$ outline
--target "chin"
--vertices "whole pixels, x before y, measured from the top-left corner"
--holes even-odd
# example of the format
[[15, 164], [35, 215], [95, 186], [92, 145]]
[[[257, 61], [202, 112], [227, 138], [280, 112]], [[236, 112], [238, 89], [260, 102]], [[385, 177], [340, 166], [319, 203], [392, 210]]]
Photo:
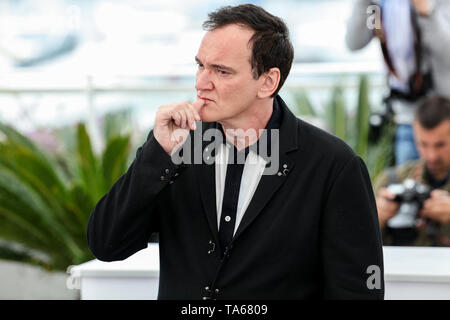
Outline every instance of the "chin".
[[214, 112], [209, 111], [211, 110], [206, 110], [204, 108], [200, 114], [201, 120], [204, 122], [216, 122], [220, 120], [222, 120], [221, 119], [220, 115], [219, 115]]
[[217, 122], [221, 120], [220, 118], [211, 116], [203, 116], [201, 117], [203, 122]]

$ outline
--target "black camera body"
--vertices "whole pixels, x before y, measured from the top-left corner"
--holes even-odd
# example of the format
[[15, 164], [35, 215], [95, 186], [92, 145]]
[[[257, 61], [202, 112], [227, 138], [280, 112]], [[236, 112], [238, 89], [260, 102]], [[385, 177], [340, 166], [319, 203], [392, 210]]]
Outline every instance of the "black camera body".
[[431, 195], [431, 189], [429, 186], [419, 183], [413, 179], [407, 179], [402, 183], [389, 185], [387, 188], [389, 192], [395, 195], [394, 201], [399, 202], [400, 206], [395, 216], [387, 222], [389, 227], [394, 229], [401, 228], [415, 228], [417, 223], [417, 217], [424, 203]]

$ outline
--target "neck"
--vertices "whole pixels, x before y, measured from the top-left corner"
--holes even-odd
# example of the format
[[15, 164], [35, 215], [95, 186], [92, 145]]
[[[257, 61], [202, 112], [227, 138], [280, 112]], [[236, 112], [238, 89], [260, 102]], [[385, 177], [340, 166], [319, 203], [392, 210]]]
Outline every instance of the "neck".
[[260, 130], [265, 129], [273, 111], [273, 98], [265, 100], [258, 100], [256, 104], [248, 108], [243, 112], [232, 118], [219, 121], [224, 131], [227, 140], [233, 143], [236, 147], [239, 150], [243, 149], [256, 142], [260, 136]]

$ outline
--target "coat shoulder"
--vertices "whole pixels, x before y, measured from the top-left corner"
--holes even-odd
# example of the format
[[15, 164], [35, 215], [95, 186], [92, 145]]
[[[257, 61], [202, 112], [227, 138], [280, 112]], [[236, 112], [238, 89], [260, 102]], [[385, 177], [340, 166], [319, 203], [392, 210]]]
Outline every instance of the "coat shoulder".
[[309, 155], [323, 159], [327, 159], [335, 163], [345, 163], [357, 156], [353, 149], [348, 144], [338, 137], [320, 128], [301, 119], [297, 119], [298, 127], [299, 147]]

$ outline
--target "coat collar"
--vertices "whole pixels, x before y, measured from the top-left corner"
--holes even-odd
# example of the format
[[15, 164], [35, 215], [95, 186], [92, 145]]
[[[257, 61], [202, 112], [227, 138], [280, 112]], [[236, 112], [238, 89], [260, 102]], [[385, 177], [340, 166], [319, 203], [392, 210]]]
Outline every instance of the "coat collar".
[[[281, 97], [276, 96], [274, 103], [277, 103], [280, 108], [281, 118], [281, 124], [279, 132], [278, 146], [279, 154], [278, 169], [275, 174], [262, 176], [254, 195], [233, 238], [233, 242], [246, 230], [257, 217], [272, 198], [276, 192], [286, 180], [288, 175], [294, 169], [295, 163], [287, 154], [298, 149], [298, 120], [289, 109]], [[219, 239], [218, 236], [215, 185], [215, 163], [209, 164], [202, 162], [203, 163], [194, 165], [197, 179], [197, 184], [200, 191], [203, 207], [215, 242], [218, 243]], [[216, 123], [202, 123], [202, 131], [193, 133], [202, 135], [208, 129], [215, 128]], [[202, 146], [203, 151], [212, 142], [208, 141], [203, 141]]]

